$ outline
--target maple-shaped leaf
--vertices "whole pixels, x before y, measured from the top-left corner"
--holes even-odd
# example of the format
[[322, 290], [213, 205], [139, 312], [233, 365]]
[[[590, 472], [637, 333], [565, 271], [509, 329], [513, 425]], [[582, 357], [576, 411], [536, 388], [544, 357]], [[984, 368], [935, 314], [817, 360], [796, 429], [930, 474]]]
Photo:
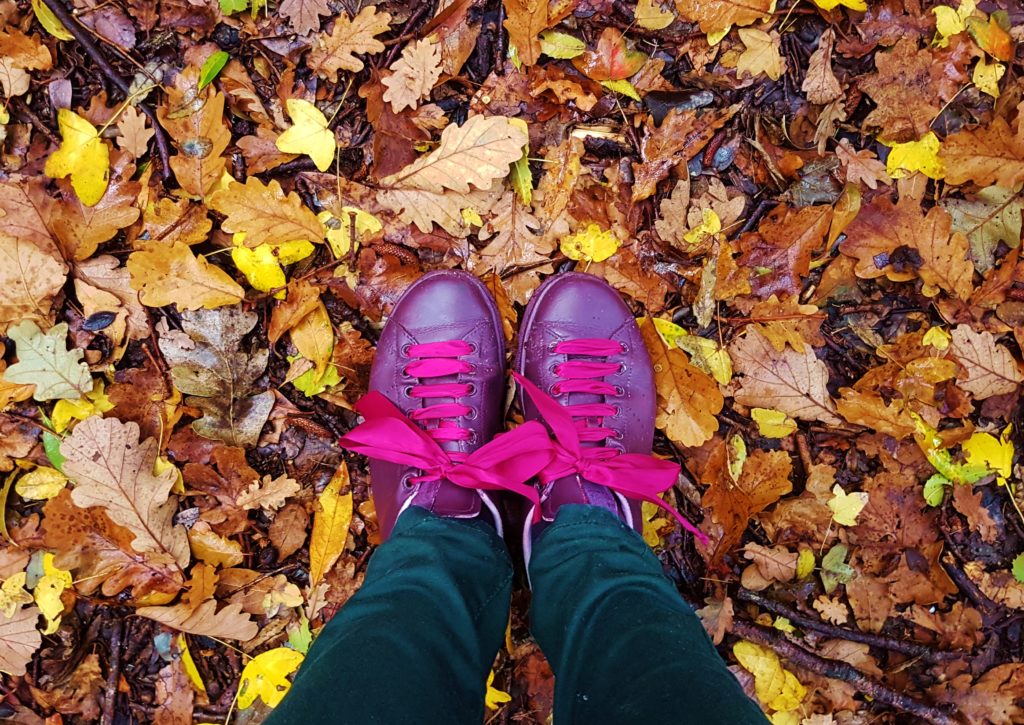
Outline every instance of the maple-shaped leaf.
[[391, 65], [392, 74], [383, 78], [382, 82], [386, 89], [383, 94], [383, 101], [390, 103], [394, 112], [398, 113], [407, 108], [416, 109], [420, 100], [428, 96], [441, 74], [441, 61], [440, 44], [432, 42], [429, 38], [423, 38], [405, 47], [400, 58]]
[[739, 471], [730, 470], [730, 451], [726, 440], [716, 442], [700, 474], [700, 482], [708, 486], [701, 500], [702, 506], [709, 510], [711, 519], [722, 528], [722, 537], [715, 549], [714, 558], [719, 559], [730, 551], [741, 539], [751, 519], [793, 489], [790, 479], [792, 467], [789, 455], [782, 451], [769, 452], [756, 450], [740, 464]]
[[787, 346], [783, 351], [778, 351], [766, 338], [756, 331], [750, 331], [735, 340], [728, 348], [737, 373], [741, 376], [739, 389], [735, 393], [735, 400], [743, 405], [771, 407], [801, 420], [811, 420], [833, 425], [841, 421], [834, 413], [834, 405], [827, 391], [828, 370], [825, 364], [817, 358], [810, 346], [801, 354]]
[[189, 583], [189, 591], [180, 603], [172, 606], [145, 606], [135, 610], [138, 615], [152, 619], [174, 629], [195, 635], [243, 641], [253, 639], [260, 629], [249, 615], [243, 612], [239, 603], [232, 603], [218, 610], [216, 600], [212, 598], [215, 590], [217, 577], [211, 566], [197, 563], [193, 570], [193, 576]]
[[746, 49], [738, 57], [736, 66], [737, 78], [741, 79], [745, 76], [756, 77], [762, 73], [772, 80], [778, 80], [785, 71], [786, 61], [780, 53], [781, 39], [778, 33], [774, 31], [770, 34], [762, 30], [754, 28], [740, 28], [737, 32]]
[[156, 551], [139, 552], [131, 545], [136, 536], [126, 527], [114, 523], [101, 506], [80, 507], [73, 504], [70, 489], [65, 488], [46, 504], [43, 510], [43, 542], [46, 547], [57, 552], [54, 560], [55, 566], [73, 571], [76, 579], [75, 590], [87, 595], [99, 589], [105, 597], [114, 597], [130, 586], [135, 601], [154, 595], [171, 598], [182, 588], [184, 576], [176, 561], [168, 554]]
[[128, 529], [136, 536], [131, 547], [140, 553], [155, 552], [169, 557], [182, 568], [190, 560], [185, 528], [173, 522], [177, 501], [168, 497], [178, 472], [172, 468], [154, 474], [158, 446], [155, 439], [148, 438], [140, 442], [139, 426], [133, 422], [123, 423], [115, 418], [93, 416], [78, 424], [71, 435], [60, 444], [60, 452], [66, 459], [61, 469], [75, 484], [71, 494], [74, 504], [81, 507], [100, 506], [113, 522]]
[[43, 173], [52, 178], [62, 178], [70, 175], [73, 189], [85, 206], [93, 206], [102, 198], [107, 188], [109, 164], [109, 147], [100, 137], [96, 128], [86, 120], [69, 109], [63, 108], [58, 111], [58, 122], [62, 139], [61, 147], [47, 158]]
[[1024, 180], [1024, 136], [1012, 132], [1006, 120], [998, 116], [989, 124], [961, 131], [946, 138], [938, 154], [946, 169], [946, 180], [952, 184], [962, 184], [970, 181], [983, 186], [997, 184], [1007, 189], [1016, 189]]
[[159, 338], [159, 347], [171, 367], [171, 375], [176, 387], [189, 397], [186, 402], [203, 410], [204, 416], [193, 423], [194, 430], [202, 436], [239, 446], [254, 446], [275, 399], [272, 392], [256, 392], [255, 382], [266, 368], [270, 352], [265, 348], [248, 351], [242, 345], [242, 339], [257, 323], [257, 315], [253, 312], [245, 312], [239, 307], [224, 307], [214, 310], [198, 310], [181, 314], [183, 331], [170, 331]]
[[19, 607], [10, 618], [0, 611], [0, 671], [15, 676], [26, 675], [27, 666], [31, 660], [32, 656], [42, 643], [42, 637], [36, 626], [40, 612], [36, 606]]
[[392, 17], [387, 13], [378, 13], [377, 8], [371, 5], [361, 9], [357, 16], [351, 19], [345, 14], [338, 15], [330, 34], [326, 36], [317, 36], [307, 58], [307, 65], [315, 73], [332, 81], [337, 82], [339, 71], [344, 70], [355, 72], [361, 71], [365, 65], [355, 54], [378, 53], [385, 49], [385, 45], [374, 37], [387, 31]]
[[278, 12], [289, 20], [291, 25], [299, 35], [307, 35], [313, 31], [319, 30], [320, 24], [320, 16], [327, 15], [331, 13], [327, 0], [282, 0], [278, 7]]
[[545, 0], [503, 0], [506, 17], [502, 26], [508, 31], [510, 43], [516, 48], [520, 61], [526, 65], [534, 65], [538, 60], [541, 50], [541, 42], [539, 36], [548, 26], [549, 3]]
[[640, 330], [654, 366], [658, 403], [657, 426], [663, 429], [670, 440], [689, 447], [696, 447], [709, 440], [718, 428], [718, 422], [715, 416], [721, 411], [724, 401], [716, 383], [705, 373], [690, 364], [682, 350], [668, 348], [651, 321], [645, 317], [639, 322]]
[[523, 146], [529, 141], [525, 125], [503, 116], [478, 116], [470, 117], [461, 127], [451, 123], [443, 131], [437, 148], [396, 173], [382, 179], [381, 186], [399, 189], [413, 189], [442, 193], [448, 190], [467, 194], [473, 186], [480, 190], [489, 190], [495, 180], [507, 176], [510, 164], [521, 158]]
[[323, 113], [311, 103], [302, 99], [288, 98], [286, 104], [293, 125], [284, 131], [276, 140], [276, 147], [281, 151], [298, 154], [307, 154], [314, 162], [321, 172], [327, 171], [334, 160], [337, 146], [334, 134], [328, 127], [328, 122]]
[[[6, 230], [0, 232], [0, 334], [4, 334], [15, 321], [33, 321], [49, 326], [53, 320], [53, 300], [63, 287], [67, 277], [67, 268], [53, 244], [49, 244], [53, 251], [41, 249], [30, 240], [8, 234]], [[3, 217], [4, 225], [8, 222], [9, 217]]]
[[158, 106], [157, 113], [161, 124], [176, 143], [179, 152], [170, 159], [170, 165], [178, 182], [185, 191], [195, 197], [204, 197], [221, 178], [226, 168], [226, 158], [222, 155], [231, 141], [231, 134], [225, 122], [224, 106], [225, 98], [213, 85], [199, 90], [199, 69], [191, 66], [178, 74], [173, 87], [167, 87], [168, 101]]
[[1024, 378], [1020, 366], [1008, 348], [996, 344], [996, 338], [988, 331], [976, 332], [967, 325], [959, 325], [952, 329], [952, 338], [949, 350], [952, 354], [966, 369], [966, 377], [958, 376], [959, 385], [970, 393], [977, 399], [982, 399], [1015, 392]]
[[139, 298], [144, 305], [156, 308], [176, 303], [183, 310], [218, 307], [237, 303], [244, 298], [245, 291], [224, 271], [207, 261], [205, 257], [198, 257], [181, 241], [169, 246], [160, 242], [151, 242], [130, 255], [126, 263], [130, 278], [131, 288], [139, 292]]
[[606, 26], [600, 35], [595, 49], [586, 51], [572, 60], [577, 69], [589, 78], [598, 81], [616, 81], [625, 80], [639, 71], [647, 57], [644, 53], [631, 50], [627, 45], [626, 40], [621, 31], [612, 26]]
[[227, 216], [220, 227], [227, 233], [246, 233], [245, 244], [253, 248], [261, 244], [281, 244], [301, 240], [317, 244], [323, 241], [323, 227], [315, 215], [302, 201], [298, 194], [291, 192], [286, 195], [277, 180], [272, 179], [267, 185], [254, 176], [249, 176], [244, 185], [233, 180], [226, 188], [213, 193], [209, 207]]
[[68, 332], [67, 322], [56, 325], [44, 334], [32, 320], [26, 320], [9, 329], [7, 334], [16, 344], [17, 363], [8, 367], [3, 373], [3, 379], [12, 384], [35, 384], [34, 399], [40, 401], [59, 399], [77, 399], [93, 388], [93, 382], [88, 366], [82, 359], [84, 352], [79, 349], [68, 349], [66, 340]]
[[247, 490], [240, 494], [236, 500], [236, 504], [247, 510], [260, 508], [267, 512], [272, 513], [283, 506], [287, 498], [298, 492], [301, 488], [297, 481], [284, 475], [275, 478], [265, 475], [261, 481], [254, 481]]
[[796, 209], [780, 203], [760, 223], [757, 232], [741, 235], [739, 246], [743, 253], [737, 262], [750, 270], [750, 285], [754, 292], [764, 298], [781, 294], [798, 295], [803, 286], [803, 281], [809, 273], [812, 255], [823, 246], [833, 215], [831, 206], [808, 206]]
[[774, 7], [773, 0], [675, 0], [677, 9], [681, 17], [688, 22], [699, 23], [701, 31], [707, 34], [718, 34], [734, 25], [743, 26], [749, 25], [768, 16]]
[[807, 99], [810, 103], [824, 105], [843, 96], [842, 88], [831, 67], [833, 46], [835, 41], [835, 31], [831, 28], [827, 28], [822, 34], [819, 40], [818, 48], [812, 53], [808, 61], [808, 68], [801, 89], [807, 95]]

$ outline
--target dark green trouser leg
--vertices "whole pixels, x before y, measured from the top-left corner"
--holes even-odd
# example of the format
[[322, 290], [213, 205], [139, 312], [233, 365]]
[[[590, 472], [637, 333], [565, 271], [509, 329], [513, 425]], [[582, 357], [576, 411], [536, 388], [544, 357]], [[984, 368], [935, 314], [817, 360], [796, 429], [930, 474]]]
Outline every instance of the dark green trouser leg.
[[289, 693], [266, 722], [270, 725], [316, 725], [320, 723], [402, 725], [481, 725], [486, 679], [504, 635], [509, 610], [512, 570], [504, 543], [488, 524], [441, 518], [414, 506], [400, 516], [391, 538], [373, 554], [363, 586], [323, 629], [310, 651]]
[[713, 647], [700, 622], [661, 571], [661, 565], [644, 541], [605, 510], [587, 506], [562, 506], [555, 521], [534, 543], [530, 571], [533, 589], [532, 628], [556, 675], [554, 722], [558, 725], [680, 725], [687, 722], [702, 725], [742, 725], [767, 723], [757, 704], [748, 699]]

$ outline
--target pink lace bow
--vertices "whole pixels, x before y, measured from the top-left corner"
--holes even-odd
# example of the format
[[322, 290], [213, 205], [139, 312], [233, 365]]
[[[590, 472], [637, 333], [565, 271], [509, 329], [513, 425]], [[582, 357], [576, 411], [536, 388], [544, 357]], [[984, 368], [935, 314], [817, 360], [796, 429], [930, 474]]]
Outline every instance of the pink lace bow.
[[[520, 374], [513, 372], [513, 376], [523, 388], [555, 436], [555, 456], [549, 465], [540, 472], [540, 480], [546, 484], [564, 476], [577, 474], [587, 481], [602, 485], [627, 497], [652, 503], [666, 511], [703, 544], [708, 544], [707, 536], [673, 508], [657, 496], [675, 485], [681, 468], [676, 463], [655, 458], [651, 455], [621, 452], [605, 447], [584, 448], [581, 444], [580, 429], [563, 406]], [[540, 511], [537, 506], [534, 518], [536, 523]]]
[[367, 394], [354, 407], [366, 420], [340, 439], [339, 443], [349, 450], [372, 458], [419, 469], [423, 474], [411, 479], [415, 483], [428, 481], [445, 480], [467, 489], [506, 490], [523, 496], [536, 506], [540, 502], [536, 487], [525, 483], [550, 464], [554, 454], [552, 441], [543, 425], [535, 421], [528, 422], [509, 432], [500, 434], [470, 454], [444, 451], [435, 439], [406, 416], [382, 394], [375, 391]]

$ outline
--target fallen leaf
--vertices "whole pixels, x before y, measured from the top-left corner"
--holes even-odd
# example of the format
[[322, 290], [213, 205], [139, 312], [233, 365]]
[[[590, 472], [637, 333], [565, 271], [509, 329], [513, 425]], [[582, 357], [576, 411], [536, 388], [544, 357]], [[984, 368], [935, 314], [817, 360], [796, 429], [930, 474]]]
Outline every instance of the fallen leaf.
[[243, 670], [238, 690], [237, 702], [240, 709], [245, 709], [251, 706], [258, 697], [266, 705], [272, 708], [278, 705], [290, 688], [290, 683], [287, 678], [298, 669], [304, 658], [298, 651], [285, 647], [279, 647], [264, 652], [250, 659]]
[[186, 244], [177, 242], [170, 246], [156, 242], [144, 246], [130, 255], [126, 263], [132, 289], [138, 291], [141, 302], [148, 307], [161, 307], [175, 303], [183, 310], [210, 309], [238, 303], [244, 298], [245, 292], [225, 271], [207, 261], [205, 257], [194, 255]]
[[31, 658], [42, 642], [41, 633], [35, 628], [40, 612], [35, 606], [21, 607], [10, 617], [4, 615], [0, 616], [0, 671], [15, 676], [25, 675]]
[[175, 141], [179, 152], [170, 159], [170, 164], [178, 182], [185, 191], [194, 197], [205, 197], [221, 179], [226, 168], [225, 150], [231, 142], [231, 134], [225, 123], [224, 110], [225, 97], [211, 85], [199, 91], [199, 68], [190, 67], [179, 73], [174, 86], [167, 88], [167, 103], [158, 105], [157, 113], [161, 124]]
[[188, 532], [188, 539], [191, 550], [196, 559], [214, 567], [219, 566], [226, 568], [237, 566], [245, 560], [241, 545], [237, 542], [222, 536], [213, 531], [209, 524], [203, 521], [198, 521]]
[[969, 181], [982, 186], [996, 184], [1007, 189], [1017, 188], [1024, 180], [1024, 138], [1013, 133], [1005, 119], [996, 116], [990, 124], [960, 131], [945, 138], [938, 156], [946, 169], [946, 180], [951, 184], [962, 184]]
[[669, 26], [675, 19], [675, 13], [671, 10], [666, 10], [660, 0], [638, 0], [637, 5], [634, 11], [634, 17], [637, 24], [641, 27], [651, 30], [660, 30]]
[[155, 135], [155, 130], [146, 127], [147, 117], [132, 106], [128, 106], [124, 109], [117, 123], [119, 134], [117, 143], [120, 148], [131, 154], [133, 158], [138, 159], [145, 155], [148, 151], [148, 144]]
[[258, 178], [249, 177], [244, 185], [232, 180], [226, 188], [215, 192], [210, 199], [211, 208], [226, 216], [220, 227], [227, 233], [245, 233], [246, 244], [251, 247], [263, 244], [281, 244], [301, 240], [316, 243], [323, 242], [323, 228], [316, 216], [294, 192], [285, 194], [277, 180], [273, 179], [266, 186]]
[[266, 474], [261, 481], [254, 481], [246, 491], [239, 495], [236, 500], [236, 504], [247, 510], [260, 508], [266, 512], [271, 513], [282, 507], [288, 498], [298, 492], [301, 488], [297, 481], [283, 474], [275, 479]]
[[235, 234], [233, 238], [234, 246], [231, 251], [232, 260], [254, 289], [265, 292], [276, 290], [275, 298], [282, 299], [287, 281], [282, 265], [291, 265], [312, 255], [315, 251], [314, 245], [304, 239], [278, 244], [262, 244], [252, 248], [245, 246], [244, 241], [246, 234], [241, 232]]
[[320, 16], [332, 14], [327, 0], [282, 0], [278, 7], [278, 13], [289, 20], [291, 25], [299, 35], [307, 35], [314, 31], [318, 31], [320, 27]]
[[857, 492], [847, 493], [838, 482], [833, 488], [833, 496], [828, 500], [827, 505], [832, 512], [834, 521], [843, 526], [854, 526], [858, 516], [869, 501], [869, 494], [865, 492]]
[[593, 262], [600, 262], [612, 256], [618, 248], [620, 243], [611, 231], [602, 229], [599, 225], [591, 223], [584, 230], [563, 238], [560, 244], [560, 251], [571, 260]]
[[777, 32], [770, 33], [754, 28], [740, 28], [737, 32], [745, 48], [737, 60], [737, 77], [742, 78], [746, 75], [755, 77], [763, 73], [772, 80], [778, 80], [785, 71], [786, 62], [780, 53], [780, 37]]
[[54, 498], [64, 489], [68, 479], [64, 474], [50, 467], [39, 467], [18, 479], [15, 485], [15, 491], [23, 498], [27, 500], [48, 500]]
[[427, 38], [422, 38], [414, 43], [407, 45], [399, 59], [391, 65], [392, 74], [383, 78], [382, 82], [386, 89], [383, 95], [383, 101], [390, 103], [394, 112], [398, 113], [407, 108], [416, 109], [422, 99], [428, 96], [441, 74], [441, 62], [440, 45]]
[[831, 28], [827, 28], [820, 36], [817, 49], [810, 56], [806, 73], [801, 89], [806, 95], [810, 103], [823, 105], [842, 97], [843, 93], [842, 88], [832, 69], [832, 53], [835, 40], [835, 31]]
[[3, 380], [15, 384], [35, 384], [33, 398], [38, 401], [61, 399], [76, 399], [93, 388], [93, 381], [87, 364], [82, 361], [83, 351], [75, 348], [68, 349], [66, 341], [68, 330], [68, 323], [59, 323], [44, 334], [32, 320], [26, 320], [8, 329], [7, 336], [15, 342], [18, 361], [2, 372]]
[[749, 25], [768, 16], [773, 8], [772, 0], [675, 0], [677, 9], [681, 17], [688, 22], [699, 23], [701, 31], [709, 35], [722, 33], [734, 25], [743, 26]]
[[996, 344], [996, 338], [989, 331], [975, 332], [967, 325], [959, 325], [952, 329], [952, 340], [950, 351], [966, 370], [966, 377], [957, 377], [961, 387], [977, 399], [983, 399], [1016, 391], [1020, 382], [1024, 381], [1020, 366], [1008, 349]]
[[847, 139], [842, 139], [836, 148], [836, 153], [846, 171], [847, 183], [854, 184], [864, 183], [869, 189], [876, 189], [879, 183], [887, 185], [891, 184], [891, 178], [886, 170], [886, 165], [877, 159], [874, 153], [868, 149], [854, 150]]
[[75, 192], [85, 206], [93, 206], [99, 202], [107, 189], [109, 165], [109, 147], [100, 137], [96, 128], [82, 117], [68, 109], [59, 109], [58, 121], [62, 142], [59, 148], [47, 158], [44, 171], [47, 176], [57, 179], [71, 175], [71, 182]]
[[350, 491], [342, 495], [341, 490], [349, 487], [349, 476], [346, 464], [342, 462], [327, 486], [318, 497], [319, 509], [314, 517], [310, 545], [310, 559], [309, 576], [311, 589], [320, 583], [339, 558], [346, 543], [353, 510], [352, 495]]
[[544, 0], [503, 0], [506, 16], [503, 26], [508, 33], [510, 43], [516, 48], [520, 61], [526, 65], [533, 65], [537, 62], [542, 49], [539, 34], [548, 27], [549, 3]]
[[359, 54], [374, 54], [383, 51], [386, 46], [374, 37], [387, 31], [391, 21], [391, 15], [387, 13], [378, 13], [377, 8], [371, 5], [362, 8], [352, 20], [345, 14], [339, 14], [329, 35], [321, 35], [316, 38], [307, 58], [307, 66], [317, 74], [332, 81], [337, 81], [339, 70], [358, 72], [364, 68], [364, 62], [355, 56]]
[[201, 636], [242, 641], [250, 640], [258, 634], [259, 628], [249, 615], [242, 612], [240, 604], [232, 603], [218, 610], [216, 601], [211, 598], [216, 580], [212, 567], [202, 564], [194, 566], [189, 593], [185, 595], [185, 601], [171, 606], [147, 606], [136, 608], [136, 614], [156, 621], [178, 631]]
[[328, 126], [328, 122], [322, 112], [311, 103], [301, 99], [289, 98], [286, 102], [288, 114], [293, 124], [276, 138], [276, 147], [284, 153], [305, 154], [312, 159], [321, 172], [327, 171], [334, 160], [337, 145], [334, 134]]
[[797, 423], [782, 411], [755, 407], [751, 409], [751, 417], [758, 426], [758, 432], [765, 437], [774, 438], [785, 438], [797, 430]]
[[1001, 242], [1013, 249], [1020, 245], [1022, 221], [1022, 203], [1018, 194], [998, 186], [990, 186], [981, 189], [967, 199], [945, 199], [942, 204], [952, 217], [952, 231], [963, 233], [967, 238], [971, 248], [971, 256], [977, 271], [984, 274], [994, 267], [996, 249]]
[[807, 691], [793, 673], [783, 668], [777, 654], [772, 650], [747, 641], [739, 641], [733, 647], [733, 652], [740, 664], [754, 675], [757, 696], [759, 701], [770, 709], [785, 712], [797, 709], [806, 697]]

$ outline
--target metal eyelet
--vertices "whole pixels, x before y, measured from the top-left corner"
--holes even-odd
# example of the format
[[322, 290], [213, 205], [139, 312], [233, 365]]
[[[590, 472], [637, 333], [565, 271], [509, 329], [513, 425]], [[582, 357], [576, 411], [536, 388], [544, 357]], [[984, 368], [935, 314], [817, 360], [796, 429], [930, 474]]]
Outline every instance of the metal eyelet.
[[626, 363], [620, 363], [618, 371], [618, 375], [619, 374], [625, 373], [627, 368], [625, 364]]
[[469, 383], [466, 393], [467, 396], [472, 396], [476, 394], [477, 390], [477, 386], [473, 383]]
[[478, 409], [474, 407], [471, 407], [469, 412], [463, 416], [468, 420], [475, 420], [478, 416]]
[[614, 434], [614, 439], [617, 440], [621, 440], [624, 438], [624, 434], [618, 429], [613, 429]]
[[617, 396], [621, 396], [625, 395], [625, 391], [623, 387], [619, 386], [615, 386], [615, 393]]
[[476, 343], [469, 343], [470, 350], [468, 354], [474, 354], [476, 353], [478, 348]]
[[621, 408], [618, 404], [613, 407], [615, 408], [615, 412], [614, 413], [611, 417], [615, 418], [619, 417], [622, 411], [621, 412]]
[[415, 484], [411, 480], [412, 477], [411, 474], [403, 477], [401, 483], [402, 488], [409, 490], [414, 488]]
[[620, 346], [622, 354], [627, 354], [630, 352], [630, 348], [626, 343], [622, 342], [620, 342]]
[[408, 357], [411, 349], [412, 344], [404, 344], [401, 348], [401, 354], [406, 357]]
[[403, 390], [403, 394], [407, 397], [412, 397], [413, 386], [405, 386]]

